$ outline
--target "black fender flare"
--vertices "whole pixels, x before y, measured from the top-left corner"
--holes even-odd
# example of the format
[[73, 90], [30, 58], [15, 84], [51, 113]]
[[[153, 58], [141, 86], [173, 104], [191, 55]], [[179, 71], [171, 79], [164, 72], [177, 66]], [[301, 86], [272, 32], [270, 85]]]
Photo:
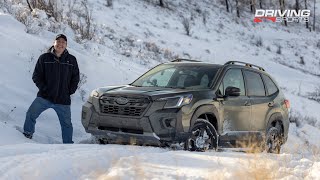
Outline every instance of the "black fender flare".
[[210, 104], [206, 104], [198, 107], [197, 108], [194, 112], [190, 121], [190, 125], [189, 130], [191, 129], [196, 121], [200, 115], [205, 114], [211, 114], [215, 116], [217, 120], [217, 127], [216, 131], [220, 134], [220, 130], [223, 128], [219, 126], [221, 126], [219, 114], [217, 109], [214, 105]]
[[[268, 121], [266, 125], [266, 134], [268, 130], [268, 129], [272, 127], [271, 124], [275, 121], [281, 121], [282, 125], [283, 123], [283, 117], [281, 113], [280, 112], [276, 112], [274, 113], [270, 116]], [[283, 131], [284, 131], [283, 126], [282, 128], [281, 126], [282, 130]], [[285, 132], [283, 132], [281, 132], [283, 133]]]

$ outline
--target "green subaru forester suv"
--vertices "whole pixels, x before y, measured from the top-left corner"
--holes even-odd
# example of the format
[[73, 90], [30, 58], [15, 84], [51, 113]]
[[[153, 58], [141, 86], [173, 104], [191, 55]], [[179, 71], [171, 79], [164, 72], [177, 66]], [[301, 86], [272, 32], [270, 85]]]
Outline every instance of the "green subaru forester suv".
[[239, 61], [230, 61], [222, 65], [208, 63], [184, 59], [178, 59], [171, 62], [160, 64], [147, 72], [130, 84], [125, 85], [101, 87], [93, 90], [87, 102], [83, 105], [82, 114], [82, 123], [86, 131], [91, 134], [101, 143], [128, 143], [146, 145], [170, 146], [178, 144], [191, 151], [203, 151], [220, 147], [248, 147], [254, 145], [271, 153], [279, 153], [282, 144], [287, 141], [289, 124], [288, 115], [290, 103], [284, 96], [276, 82], [262, 67]]

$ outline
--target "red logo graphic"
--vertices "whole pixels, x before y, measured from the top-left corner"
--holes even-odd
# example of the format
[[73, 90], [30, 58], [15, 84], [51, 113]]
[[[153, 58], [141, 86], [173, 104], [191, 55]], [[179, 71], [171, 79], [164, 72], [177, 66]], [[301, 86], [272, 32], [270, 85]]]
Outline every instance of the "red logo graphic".
[[276, 17], [268, 17], [264, 16], [266, 17], [256, 17], [254, 18], [254, 22], [258, 23], [263, 21], [261, 20], [264, 19], [271, 20], [272, 22], [276, 22]]

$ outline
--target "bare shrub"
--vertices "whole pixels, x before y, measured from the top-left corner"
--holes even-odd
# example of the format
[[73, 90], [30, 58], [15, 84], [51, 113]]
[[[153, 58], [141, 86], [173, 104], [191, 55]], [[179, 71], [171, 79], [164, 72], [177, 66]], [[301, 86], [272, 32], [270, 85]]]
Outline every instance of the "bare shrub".
[[299, 63], [302, 65], [305, 65], [304, 57], [302, 56], [301, 55]]
[[57, 3], [57, 1], [53, 0], [47, 0], [49, 1], [43, 0], [31, 0], [29, 1], [33, 9], [38, 8], [36, 9], [44, 10], [49, 18], [52, 17], [58, 22], [60, 22], [62, 19], [62, 15], [61, 17], [62, 11], [63, 10], [58, 10]]
[[298, 122], [301, 117], [302, 116], [295, 111], [291, 111], [289, 115], [289, 122], [294, 123]]
[[94, 35], [92, 29], [93, 25], [92, 27], [92, 11], [90, 11], [88, 7], [86, 2], [84, 1], [83, 0], [81, 4], [83, 5], [85, 12], [84, 12], [85, 14], [84, 15], [85, 23], [81, 23], [80, 26], [80, 34], [82, 38], [82, 39], [86, 39], [90, 40], [92, 39]]
[[317, 48], [320, 49], [320, 41], [319, 39], [316, 45]]
[[80, 89], [87, 81], [87, 77], [84, 73], [80, 73], [80, 81], [79, 81], [77, 89]]
[[218, 24], [219, 29], [218, 27], [219, 31], [220, 30], [224, 29], [224, 24], [220, 22]]
[[147, 42], [146, 41], [145, 46], [147, 50], [156, 53], [154, 54], [159, 54], [160, 53], [160, 49], [155, 43], [151, 42]]
[[2, 0], [0, 3], [0, 7], [5, 13], [14, 14], [14, 11], [12, 6], [11, 3], [8, 2], [8, 0]]
[[29, 14], [29, 12], [24, 9], [20, 9], [14, 13], [15, 17], [19, 22], [23, 23], [26, 27], [25, 31], [28, 33], [33, 34], [37, 34], [41, 30], [41, 26], [44, 25], [40, 22], [35, 21]]
[[186, 35], [190, 36], [190, 32], [191, 28], [190, 19], [185, 17], [182, 17], [182, 21], [181, 22], [183, 26], [186, 33]]
[[314, 100], [320, 103], [320, 84], [318, 87], [317, 86], [313, 92], [308, 93], [308, 99]]
[[24, 10], [19, 10], [15, 13], [15, 17], [16, 19], [27, 27], [29, 27], [32, 23], [30, 18], [29, 17], [28, 13]]
[[163, 55], [166, 60], [169, 60], [176, 59], [177, 54], [176, 56], [170, 49], [164, 49]]
[[62, 28], [61, 24], [60, 23], [56, 23], [52, 22], [49, 24], [52, 24], [48, 27], [48, 31], [55, 33], [58, 33]]
[[79, 89], [80, 96], [82, 101], [85, 102], [86, 100], [86, 96], [87, 92], [83, 89], [81, 89], [83, 88]]
[[77, 89], [79, 90], [80, 95], [83, 102], [86, 100], [86, 96], [87, 92], [83, 89], [83, 85], [87, 82], [87, 76], [85, 74], [81, 73], [80, 74], [80, 81], [79, 81]]
[[5, 6], [6, 2], [7, 4], [6, 0], [0, 0], [0, 8], [6, 7]]
[[[300, 127], [304, 125], [305, 124], [307, 124], [314, 127], [319, 128], [320, 128], [320, 124], [316, 118], [311, 116], [307, 116], [307, 115], [304, 116], [298, 112], [293, 110], [292, 109], [289, 115], [289, 121], [293, 123], [296, 123], [297, 127]], [[320, 94], [320, 91], [319, 92]]]
[[106, 0], [106, 6], [109, 7], [113, 7], [113, 0]]
[[271, 51], [271, 49], [268, 45], [266, 48], [266, 50]]
[[93, 24], [92, 14], [92, 10], [90, 10], [87, 4], [87, 1], [85, 0], [81, 2], [81, 6], [79, 10], [75, 10], [74, 6], [76, 5], [74, 4], [69, 3], [70, 9], [70, 11], [66, 14], [69, 15], [73, 14], [77, 15], [78, 19], [76, 21], [71, 18], [66, 19], [67, 23], [76, 34], [79, 34], [79, 36], [77, 36], [75, 40], [79, 43], [86, 39], [88, 40], [92, 40], [94, 36], [94, 34], [96, 30], [96, 26], [97, 25]]
[[202, 20], [204, 25], [206, 25], [208, 20], [209, 14], [209, 12], [208, 11], [204, 11], [202, 14]]
[[282, 54], [282, 49], [281, 45], [277, 45], [277, 49], [276, 53], [278, 54]]
[[131, 36], [127, 36], [126, 38], [125, 36], [125, 42], [127, 42], [129, 46], [134, 47], [135, 45], [135, 38]]
[[258, 37], [255, 42], [255, 44], [258, 48], [259, 47], [263, 46], [263, 41], [261, 37]]

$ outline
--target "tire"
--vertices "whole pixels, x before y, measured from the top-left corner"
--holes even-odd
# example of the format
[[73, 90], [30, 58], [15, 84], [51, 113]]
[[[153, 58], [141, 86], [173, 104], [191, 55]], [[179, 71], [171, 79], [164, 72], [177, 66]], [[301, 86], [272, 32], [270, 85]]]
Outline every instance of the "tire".
[[197, 119], [190, 131], [190, 135], [187, 139], [185, 143], [185, 150], [192, 151], [199, 151], [203, 152], [209, 149], [213, 149], [217, 150], [218, 146], [218, 134], [215, 128], [211, 123], [206, 120], [202, 119]]
[[92, 140], [93, 138], [93, 143], [96, 144], [104, 145], [109, 143], [108, 142], [107, 139], [94, 136], [93, 136]]
[[267, 134], [266, 139], [266, 144], [265, 146], [267, 153], [273, 153], [278, 154], [280, 153], [281, 145], [281, 130], [275, 127], [272, 127], [268, 130]]

